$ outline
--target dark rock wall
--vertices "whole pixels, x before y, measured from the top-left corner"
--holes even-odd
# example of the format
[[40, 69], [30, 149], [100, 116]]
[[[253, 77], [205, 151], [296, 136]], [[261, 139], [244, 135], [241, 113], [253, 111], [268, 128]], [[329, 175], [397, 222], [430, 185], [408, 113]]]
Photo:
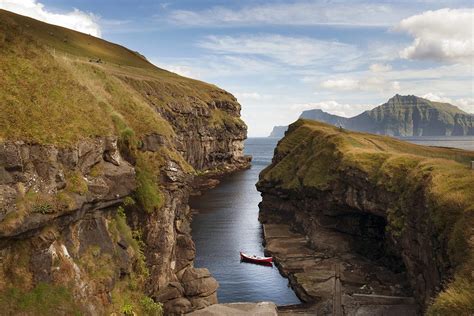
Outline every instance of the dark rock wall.
[[[286, 190], [278, 188], [278, 184], [262, 180], [258, 183], [258, 189], [262, 194], [263, 201], [260, 205], [260, 219], [263, 223], [284, 219], [306, 234], [311, 242], [320, 224], [350, 235], [354, 241], [352, 245], [353, 250], [381, 263], [396, 271], [407, 270], [414, 295], [421, 307], [425, 307], [439, 290], [443, 279], [450, 275], [451, 269], [447, 254], [436, 236], [433, 223], [429, 219], [429, 211], [421, 189], [403, 200], [411, 202], [402, 206], [409, 210], [405, 219], [406, 230], [401, 234], [387, 232], [386, 226], [388, 213], [400, 205], [400, 196], [386, 190], [383, 186], [372, 183], [365, 174], [357, 170], [349, 170], [334, 183], [324, 191], [311, 188], [300, 190]], [[274, 162], [284, 159], [275, 155]]]
[[[141, 152], [157, 154], [163, 148], [172, 153], [160, 157], [164, 161], [160, 170], [160, 191], [165, 202], [159, 210], [149, 214], [135, 205], [125, 206], [127, 229], [122, 228], [117, 209], [136, 189], [134, 161], [127, 161], [118, 149], [116, 137], [85, 140], [71, 147], [65, 148], [5, 141], [0, 148], [0, 291], [13, 287], [29, 289], [42, 282], [66, 286], [71, 289], [74, 299], [86, 314], [104, 314], [122, 281], [140, 273], [140, 252], [130, 241], [131, 232], [139, 232], [148, 269], [145, 282], [145, 294], [164, 304], [166, 312], [179, 314], [216, 303], [218, 284], [206, 269], [194, 269], [193, 264], [195, 250], [190, 227], [191, 216], [188, 201], [194, 175], [183, 169], [179, 159], [184, 159], [197, 170], [213, 170], [212, 175], [221, 175], [249, 166], [249, 159], [243, 156], [243, 142], [246, 137], [246, 126], [239, 119], [240, 105], [236, 102], [214, 100], [197, 107], [190, 105], [169, 107], [161, 113], [175, 129], [175, 136], [168, 138], [158, 135], [147, 135], [141, 141]], [[214, 124], [210, 124], [215, 107], [226, 113]], [[22, 265], [15, 265], [19, 259]]]

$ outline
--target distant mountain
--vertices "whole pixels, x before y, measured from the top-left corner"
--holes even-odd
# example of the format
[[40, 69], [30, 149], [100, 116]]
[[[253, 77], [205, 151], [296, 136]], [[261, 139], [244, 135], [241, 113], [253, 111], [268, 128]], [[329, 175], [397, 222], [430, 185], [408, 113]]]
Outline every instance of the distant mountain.
[[347, 118], [331, 114], [323, 111], [319, 109], [315, 109], [311, 110], [303, 111], [301, 115], [300, 114], [300, 118], [308, 119], [325, 122], [332, 125], [345, 127], [348, 123], [349, 119]]
[[288, 126], [274, 126], [269, 136], [267, 137], [276, 137], [280, 138], [284, 136], [285, 131], [287, 130]]
[[[463, 111], [457, 107], [448, 103], [435, 102], [426, 99], [411, 95], [407, 96], [402, 96], [397, 94], [385, 103], [371, 110], [362, 113], [351, 118], [347, 118], [327, 113], [319, 109], [305, 111], [299, 116], [302, 118], [320, 121], [352, 130], [392, 136], [453, 136], [474, 135], [474, 115]], [[287, 127], [277, 126], [272, 132], [271, 137], [283, 137]]]

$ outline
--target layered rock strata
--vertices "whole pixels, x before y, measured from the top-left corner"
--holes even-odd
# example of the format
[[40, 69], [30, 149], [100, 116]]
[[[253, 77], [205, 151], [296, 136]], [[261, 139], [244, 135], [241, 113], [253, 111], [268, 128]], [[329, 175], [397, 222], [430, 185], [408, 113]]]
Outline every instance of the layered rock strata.
[[163, 307], [166, 314], [181, 314], [216, 303], [218, 284], [206, 269], [193, 268], [195, 250], [190, 227], [191, 215], [187, 200], [197, 178], [217, 177], [249, 166], [251, 158], [243, 156], [243, 142], [246, 137], [246, 126], [240, 119], [240, 105], [232, 95], [212, 85], [180, 76], [154, 66], [139, 54], [118, 45], [84, 34], [0, 10], [0, 165], [0, 309], [7, 314], [43, 315], [84, 313], [88, 315], [119, 314], [157, 315]]

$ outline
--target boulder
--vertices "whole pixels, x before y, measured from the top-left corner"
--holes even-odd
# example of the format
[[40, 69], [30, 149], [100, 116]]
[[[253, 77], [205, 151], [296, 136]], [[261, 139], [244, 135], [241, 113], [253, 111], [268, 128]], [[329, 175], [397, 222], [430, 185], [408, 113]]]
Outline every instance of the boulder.
[[188, 299], [184, 298], [180, 297], [182, 298], [177, 298], [169, 301], [164, 304], [164, 308], [167, 312], [167, 315], [181, 315], [190, 311], [191, 311], [192, 307], [191, 303]]

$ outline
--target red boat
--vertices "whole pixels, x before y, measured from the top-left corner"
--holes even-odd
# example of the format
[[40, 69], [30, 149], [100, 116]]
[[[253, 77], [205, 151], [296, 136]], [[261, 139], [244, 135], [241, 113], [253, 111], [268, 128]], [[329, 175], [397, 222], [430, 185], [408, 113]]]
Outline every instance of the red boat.
[[251, 256], [246, 254], [242, 252], [240, 252], [240, 254], [241, 260], [254, 263], [263, 264], [267, 264], [267, 265], [272, 263], [272, 257], [267, 257]]

